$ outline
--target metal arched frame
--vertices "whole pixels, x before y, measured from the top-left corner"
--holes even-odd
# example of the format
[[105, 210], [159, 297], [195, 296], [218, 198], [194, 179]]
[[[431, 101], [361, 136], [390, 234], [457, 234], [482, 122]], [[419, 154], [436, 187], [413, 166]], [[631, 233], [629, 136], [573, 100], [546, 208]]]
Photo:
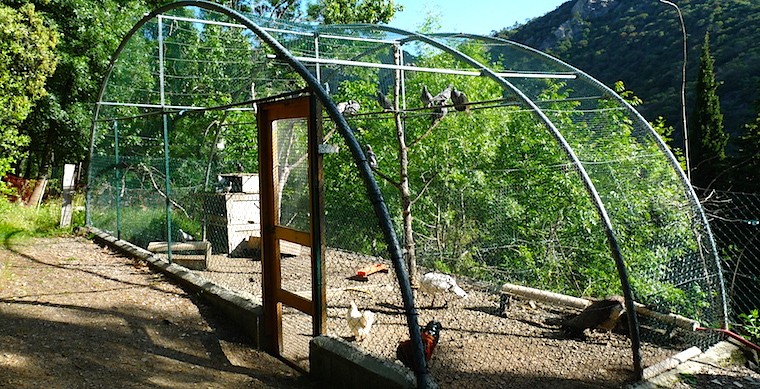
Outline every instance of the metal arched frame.
[[[94, 150], [95, 128], [106, 86], [117, 59], [133, 35], [148, 21], [170, 10], [185, 7], [196, 7], [223, 14], [239, 22], [255, 34], [274, 51], [279, 59], [288, 63], [306, 82], [311, 90], [321, 101], [330, 118], [334, 121], [352, 156], [367, 190], [389, 250], [399, 283], [411, 339], [416, 346], [414, 350], [416, 360], [413, 369], [417, 377], [418, 387], [426, 387], [435, 384], [426, 369], [419, 327], [406, 265], [403, 260], [401, 247], [392, 224], [390, 213], [364, 153], [347, 122], [317, 78], [287, 49], [262, 28], [245, 16], [225, 6], [202, 0], [190, 1], [180, 1], [160, 7], [143, 17], [125, 36], [113, 56], [98, 96], [91, 136], [90, 157]], [[348, 29], [352, 26], [371, 27], [375, 29], [407, 36], [397, 43], [420, 41], [439, 49], [470, 65], [520, 98], [548, 128], [555, 139], [575, 166], [604, 226], [606, 238], [617, 268], [625, 299], [626, 310], [634, 314], [628, 315], [632, 342], [634, 369], [640, 378], [642, 374], [639, 331], [627, 269], [613, 225], [602, 200], [590, 177], [572, 148], [559, 130], [538, 105], [518, 88], [489, 68], [463, 53], [427, 36], [382, 25], [345, 25]], [[613, 91], [583, 72], [557, 59], [532, 48], [499, 38], [465, 34], [435, 34], [439, 36], [460, 37], [477, 40], [486, 40], [510, 45], [533, 53], [572, 70], [575, 74], [598, 88], [607, 92], [632, 113], [654, 135], [659, 147], [667, 156], [671, 164], [678, 173], [690, 200], [697, 208], [708, 235], [708, 244], [720, 270], [720, 264], [714, 239], [704, 212], [677, 161], [664, 142], [638, 112]], [[724, 322], [727, 317], [727, 308], [723, 277], [719, 271], [719, 279]]]
[[616, 265], [624, 296], [629, 328], [632, 345], [632, 355], [635, 375], [640, 379], [643, 375], [643, 369], [640, 348], [641, 343], [638, 323], [633, 296], [627, 269], [612, 223], [602, 199], [586, 170], [570, 145], [559, 130], [534, 101], [511, 83], [486, 66], [461, 52], [427, 36], [387, 26], [380, 25], [372, 27], [377, 29], [409, 36], [398, 43], [403, 43], [416, 40], [421, 41], [439, 49], [472, 66], [486, 76], [492, 79], [505, 89], [511, 91], [527, 105], [547, 127], [560, 146], [575, 166], [604, 226], [604, 230], [611, 253]]
[[[314, 94], [319, 98], [328, 114], [333, 121], [351, 153], [367, 190], [381, 229], [383, 233], [396, 274], [399, 283], [411, 340], [414, 347], [414, 364], [413, 368], [419, 388], [437, 387], [426, 366], [420, 329], [407, 269], [402, 258], [402, 251], [393, 226], [391, 216], [362, 148], [354, 136], [350, 127], [330, 97], [311, 72], [282, 45], [262, 28], [242, 14], [225, 6], [202, 0], [188, 0], [168, 4], [158, 8], [147, 14], [129, 30], [114, 53], [99, 92], [91, 132], [90, 158], [93, 154], [96, 125], [102, 99], [111, 74], [118, 58], [133, 35], [148, 21], [170, 10], [185, 7], [196, 7], [223, 14], [239, 22], [255, 34], [275, 52], [279, 59], [288, 63], [307, 83]], [[90, 216], [88, 210], [87, 221]]]
[[646, 120], [643, 116], [615, 91], [581, 70], [554, 57], [528, 46], [501, 38], [469, 34], [433, 34], [433, 36], [441, 36], [493, 42], [511, 46], [528, 52], [565, 67], [574, 72], [585, 81], [612, 97], [642, 124], [655, 139], [658, 147], [665, 155], [669, 163], [676, 173], [692, 206], [696, 209], [707, 234], [707, 242], [708, 248], [715, 261], [715, 265], [718, 270], [718, 278], [722, 320], [721, 324], [724, 329], [728, 329], [728, 306], [724, 280], [719, 256], [713, 234], [703, 208], [694, 189], [675, 156], [662, 138]]

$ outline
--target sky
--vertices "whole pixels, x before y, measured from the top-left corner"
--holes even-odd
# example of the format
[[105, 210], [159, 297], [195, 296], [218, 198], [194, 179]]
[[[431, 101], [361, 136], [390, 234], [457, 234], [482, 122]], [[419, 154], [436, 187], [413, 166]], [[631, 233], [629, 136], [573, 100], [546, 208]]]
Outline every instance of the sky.
[[438, 15], [439, 23], [442, 27], [434, 32], [459, 32], [486, 35], [502, 29], [548, 13], [569, 0], [394, 0], [404, 7], [404, 11], [397, 13], [389, 25], [397, 28], [414, 31], [418, 30], [429, 14]]

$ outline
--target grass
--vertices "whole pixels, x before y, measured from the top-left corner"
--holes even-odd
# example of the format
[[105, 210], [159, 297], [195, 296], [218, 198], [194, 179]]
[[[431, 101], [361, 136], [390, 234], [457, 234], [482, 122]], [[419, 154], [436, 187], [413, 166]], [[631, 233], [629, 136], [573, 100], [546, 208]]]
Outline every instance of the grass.
[[679, 377], [681, 381], [691, 386], [696, 385], [697, 381], [697, 377], [693, 374], [689, 373], [678, 373]]
[[[26, 238], [35, 237], [63, 236], [71, 234], [73, 227], [84, 225], [84, 211], [75, 211], [72, 220], [72, 227], [64, 228], [59, 228], [62, 199], [55, 199], [46, 202], [38, 208], [11, 203], [4, 198], [0, 196], [0, 244], [7, 246], [13, 241], [22, 240]], [[82, 196], [78, 196], [74, 202], [75, 206], [83, 202]]]

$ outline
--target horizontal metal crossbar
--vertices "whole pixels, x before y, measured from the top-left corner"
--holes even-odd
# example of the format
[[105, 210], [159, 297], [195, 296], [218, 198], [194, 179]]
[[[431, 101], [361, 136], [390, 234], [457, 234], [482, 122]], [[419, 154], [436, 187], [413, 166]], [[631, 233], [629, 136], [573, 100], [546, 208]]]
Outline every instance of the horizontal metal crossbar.
[[[480, 76], [482, 72], [451, 69], [432, 68], [404, 65], [399, 65], [335, 59], [306, 57], [297, 56], [296, 59], [302, 62], [309, 63], [345, 65], [364, 67], [413, 71], [446, 74], [472, 76]], [[505, 72], [498, 72], [497, 75], [507, 78], [527, 78], [550, 79], [575, 79], [577, 75], [570, 73], [565, 73]], [[273, 59], [277, 59], [276, 55], [268, 54], [266, 58]]]

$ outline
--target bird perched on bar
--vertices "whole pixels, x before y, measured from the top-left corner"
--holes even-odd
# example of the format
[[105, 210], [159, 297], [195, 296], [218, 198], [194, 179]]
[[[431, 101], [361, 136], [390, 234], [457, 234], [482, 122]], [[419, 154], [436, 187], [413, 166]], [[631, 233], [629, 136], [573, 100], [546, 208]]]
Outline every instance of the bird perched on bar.
[[378, 90], [377, 93], [376, 97], [379, 104], [384, 110], [385, 111], [393, 111], [394, 109], [393, 104], [390, 100], [382, 91]]
[[360, 104], [355, 100], [350, 100], [346, 102], [341, 102], [337, 104], [338, 111], [345, 116], [353, 116], [358, 114], [360, 109]]
[[422, 102], [424, 107], [430, 107], [432, 102], [433, 98], [432, 94], [429, 91], [426, 85], [423, 85], [421, 94], [420, 98]]
[[447, 102], [451, 97], [453, 86], [454, 85], [450, 84], [447, 87], [436, 95], [432, 97], [431, 102], [434, 105], [446, 105]]
[[511, 305], [511, 295], [505, 293], [501, 293], [503, 294], [500, 294], [499, 305], [497, 312], [498, 315], [503, 317], [507, 317], [507, 312], [509, 309]]
[[469, 101], [465, 93], [453, 87], [451, 94], [451, 99], [454, 106], [457, 111], [465, 112], [470, 115], [470, 109], [468, 105]]
[[245, 169], [243, 165], [239, 161], [235, 163], [237, 172], [243, 172]]
[[[426, 363], [430, 361], [439, 341], [441, 331], [443, 328], [440, 322], [433, 320], [428, 322], [424, 329], [421, 329], [421, 333], [424, 355]], [[396, 351], [396, 358], [400, 361], [407, 367], [412, 368], [413, 354], [414, 356], [411, 340], [406, 340], [398, 344]]]
[[346, 318], [349, 327], [354, 337], [358, 341], [362, 341], [368, 336], [375, 321], [375, 314], [369, 310], [359, 311], [356, 303], [352, 301], [350, 304]]
[[179, 234], [179, 241], [182, 242], [194, 241], [195, 240], [193, 236], [182, 229], [181, 228], [178, 230]]
[[431, 307], [435, 306], [435, 299], [438, 294], [444, 294], [444, 308], [447, 304], [445, 294], [449, 293], [453, 293], [462, 298], [466, 298], [467, 294], [456, 282], [452, 276], [446, 274], [435, 272], [430, 272], [423, 275], [420, 279], [420, 284], [419, 289], [423, 294], [432, 295]]
[[561, 326], [562, 328], [569, 336], [581, 338], [585, 337], [584, 332], [587, 329], [600, 329], [610, 331], [616, 326], [619, 320], [625, 312], [623, 304], [624, 300], [622, 296], [612, 296], [605, 299], [596, 301], [587, 307], [579, 314], [564, 321]]
[[376, 155], [369, 144], [366, 148], [366, 153], [367, 159], [369, 164], [372, 169], [376, 169], [378, 167], [378, 163]]

